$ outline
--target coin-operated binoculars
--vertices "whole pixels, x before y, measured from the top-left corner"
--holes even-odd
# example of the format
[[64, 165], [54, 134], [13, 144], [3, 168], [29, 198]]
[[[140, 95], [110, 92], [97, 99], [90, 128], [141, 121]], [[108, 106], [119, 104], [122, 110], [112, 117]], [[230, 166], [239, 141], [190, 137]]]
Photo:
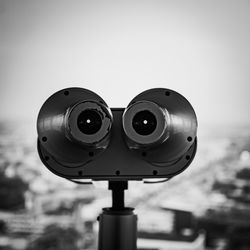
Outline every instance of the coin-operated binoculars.
[[191, 104], [180, 94], [170, 89], [158, 88], [146, 90], [135, 97], [126, 108], [109, 108], [105, 101], [94, 92], [81, 88], [67, 88], [59, 91], [49, 97], [43, 105], [39, 113], [37, 122], [38, 140], [38, 149], [39, 155], [44, 165], [55, 174], [80, 184], [86, 180], [101, 181], [109, 181], [109, 188], [112, 192], [112, 207], [103, 209], [102, 213], [99, 217], [99, 250], [136, 250], [137, 218], [132, 209], [124, 206], [124, 191], [128, 186], [128, 181], [133, 180], [144, 181], [162, 178], [167, 180], [180, 173], [188, 167], [195, 156], [197, 144], [197, 119]]

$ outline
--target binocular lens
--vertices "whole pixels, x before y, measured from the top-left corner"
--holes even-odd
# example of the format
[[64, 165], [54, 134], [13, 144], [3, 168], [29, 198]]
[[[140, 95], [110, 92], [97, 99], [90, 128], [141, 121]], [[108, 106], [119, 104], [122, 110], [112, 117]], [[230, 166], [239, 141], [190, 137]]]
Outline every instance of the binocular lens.
[[80, 131], [85, 134], [90, 135], [97, 133], [100, 129], [102, 125], [102, 119], [100, 113], [97, 111], [92, 109], [88, 109], [83, 111], [82, 111], [78, 117], [77, 121], [77, 125]]
[[135, 116], [134, 116], [132, 121], [132, 125], [135, 131], [140, 135], [149, 135], [153, 133], [156, 128], [157, 124], [157, 121], [155, 115], [151, 112], [147, 110], [146, 110], [138, 112]]
[[68, 136], [72, 141], [78, 142], [87, 147], [91, 146], [96, 148], [103, 147], [107, 147], [111, 128], [112, 124], [112, 116], [111, 112], [108, 107], [95, 101], [83, 101], [85, 102], [80, 102], [76, 104], [68, 111], [68, 115], [66, 121], [66, 125]]
[[136, 148], [140, 146], [146, 147], [154, 145], [158, 145], [167, 138], [167, 132], [166, 128], [167, 126], [167, 122], [165, 114], [165, 110], [164, 110], [155, 103], [148, 101], [138, 101], [128, 106], [123, 115], [123, 129], [127, 138], [129, 139], [128, 144], [129, 142], [129, 147]]

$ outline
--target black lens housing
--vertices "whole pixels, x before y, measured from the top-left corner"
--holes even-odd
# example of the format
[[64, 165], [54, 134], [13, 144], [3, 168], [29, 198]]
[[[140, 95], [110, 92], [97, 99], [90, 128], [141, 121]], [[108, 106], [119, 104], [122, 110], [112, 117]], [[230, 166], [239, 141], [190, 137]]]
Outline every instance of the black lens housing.
[[136, 148], [143, 147], [150, 147], [162, 143], [168, 136], [166, 128], [167, 128], [167, 121], [165, 117], [167, 116], [166, 111], [153, 102], [147, 101], [138, 101], [128, 106], [123, 115], [123, 127], [126, 137], [133, 143], [129, 145]]
[[44, 165], [56, 175], [69, 179], [86, 179], [115, 181], [142, 180], [150, 178], [170, 178], [180, 173], [188, 167], [195, 156], [197, 145], [197, 119], [191, 104], [180, 94], [172, 90], [161, 88], [147, 90], [138, 95], [128, 104], [127, 108], [109, 108], [102, 98], [94, 92], [81, 88], [69, 88], [58, 91], [47, 99], [40, 110], [37, 121], [38, 143], [38, 149], [39, 155]]
[[76, 104], [68, 110], [66, 121], [66, 125], [67, 133], [71, 140], [79, 143], [83, 145], [98, 148], [100, 144], [99, 144], [109, 133], [111, 128], [112, 122], [112, 115], [110, 110], [106, 106], [101, 103], [94, 101], [83, 101]]
[[172, 90], [159, 88], [144, 91], [135, 97], [129, 104], [125, 110], [123, 116], [123, 128], [125, 141], [129, 149], [143, 158], [148, 161], [159, 166], [165, 166], [181, 158], [188, 150], [196, 138], [197, 128], [197, 119], [194, 110], [188, 101], [180, 94]]
[[68, 88], [57, 92], [47, 99], [43, 105], [39, 113], [37, 123], [37, 129], [40, 142], [42, 142], [43, 148], [51, 155], [59, 162], [66, 166], [74, 167], [83, 164], [89, 160], [89, 155], [97, 155], [108, 147], [110, 139], [113, 118], [111, 111], [103, 99], [95, 93], [86, 89], [80, 88]]

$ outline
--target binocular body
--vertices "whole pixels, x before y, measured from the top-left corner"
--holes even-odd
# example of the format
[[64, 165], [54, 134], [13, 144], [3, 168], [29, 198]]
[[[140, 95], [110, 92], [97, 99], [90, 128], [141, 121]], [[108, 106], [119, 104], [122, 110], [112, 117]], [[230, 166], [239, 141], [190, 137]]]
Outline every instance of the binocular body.
[[100, 96], [93, 92], [82, 88], [68, 88], [57, 92], [47, 99], [40, 110], [37, 121], [38, 141], [38, 151], [41, 159], [45, 166], [57, 175], [69, 179], [116, 180], [141, 180], [149, 178], [170, 178], [178, 174], [188, 167], [195, 155], [197, 144], [197, 119], [191, 104], [180, 94], [172, 90], [161, 88], [147, 90], [138, 95], [130, 102], [126, 108], [110, 108]]

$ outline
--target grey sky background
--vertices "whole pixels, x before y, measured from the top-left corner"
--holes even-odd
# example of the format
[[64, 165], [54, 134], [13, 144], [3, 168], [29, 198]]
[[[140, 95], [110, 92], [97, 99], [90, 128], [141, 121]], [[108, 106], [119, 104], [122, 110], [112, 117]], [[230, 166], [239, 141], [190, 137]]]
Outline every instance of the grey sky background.
[[83, 1], [54, 1], [0, 0], [0, 119], [30, 119], [35, 122], [39, 109], [47, 97], [59, 89], [72, 86], [88, 88], [100, 94], [111, 107], [125, 107], [134, 96], [146, 89], [156, 87], [164, 87], [173, 89], [183, 94], [193, 105], [200, 122], [226, 124], [235, 124], [250, 123], [249, 107], [250, 103], [250, 1], [220, 1], [216, 0], [204, 1], [156, 1]]

